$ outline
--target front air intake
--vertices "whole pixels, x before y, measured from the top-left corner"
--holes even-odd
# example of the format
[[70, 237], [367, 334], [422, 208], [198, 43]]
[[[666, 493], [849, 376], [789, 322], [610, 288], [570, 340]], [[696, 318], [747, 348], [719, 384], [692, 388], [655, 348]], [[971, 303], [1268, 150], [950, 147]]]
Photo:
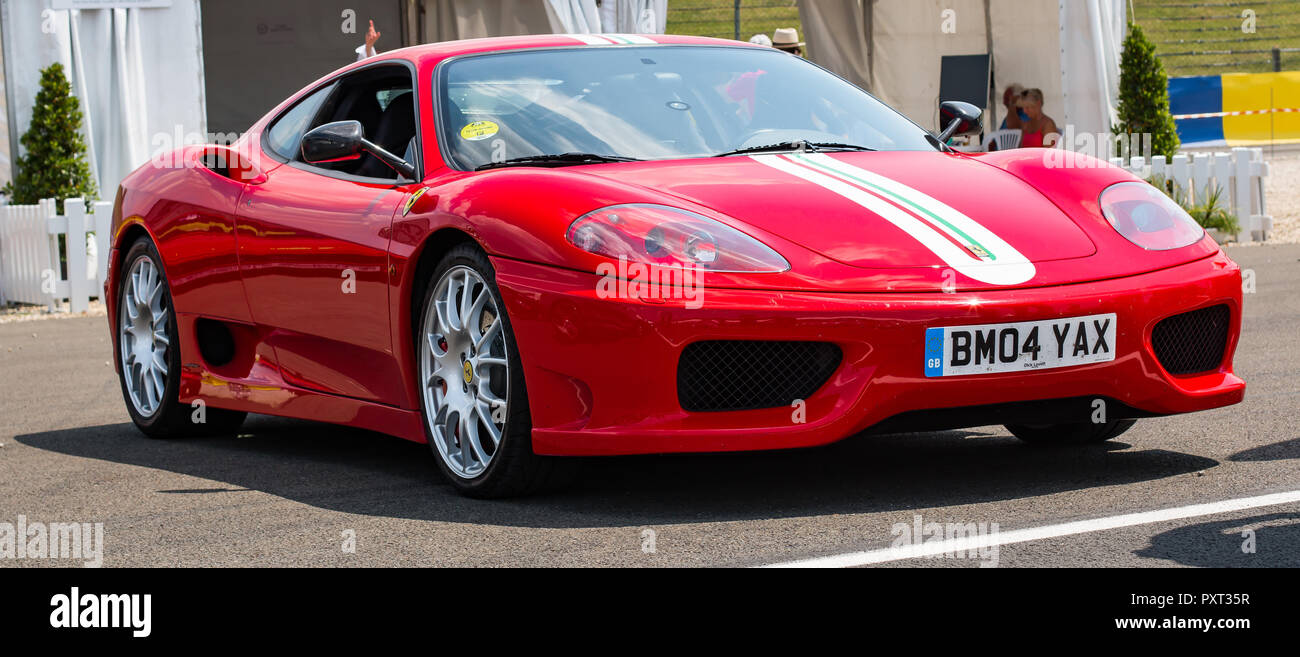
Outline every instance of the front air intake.
[[837, 368], [842, 358], [842, 351], [837, 345], [822, 342], [720, 340], [691, 343], [682, 351], [677, 373], [678, 398], [683, 409], [694, 412], [735, 411], [787, 406], [796, 400], [806, 400], [823, 385]]
[[1152, 343], [1155, 354], [1160, 363], [1170, 374], [1185, 375], [1217, 370], [1222, 363], [1227, 345], [1231, 313], [1228, 305], [1217, 305], [1168, 317], [1156, 324], [1152, 334]]

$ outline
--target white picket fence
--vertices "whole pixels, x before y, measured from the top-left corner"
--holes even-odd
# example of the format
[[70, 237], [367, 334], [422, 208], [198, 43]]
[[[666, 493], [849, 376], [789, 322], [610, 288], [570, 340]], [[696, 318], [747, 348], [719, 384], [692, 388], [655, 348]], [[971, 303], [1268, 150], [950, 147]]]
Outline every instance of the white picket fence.
[[1236, 147], [1229, 152], [1178, 154], [1167, 160], [1164, 156], [1153, 156], [1148, 163], [1144, 157], [1133, 157], [1126, 165], [1121, 158], [1113, 158], [1110, 163], [1122, 167], [1143, 178], [1161, 177], [1173, 183], [1180, 193], [1188, 195], [1195, 203], [1203, 203], [1216, 188], [1221, 193], [1220, 200], [1238, 219], [1242, 231], [1235, 236], [1239, 242], [1266, 240], [1272, 229], [1272, 218], [1266, 213], [1264, 181], [1269, 172], [1268, 163], [1263, 160], [1263, 148]]
[[[57, 215], [55, 201], [47, 198], [36, 205], [0, 206], [0, 303], [16, 302], [48, 305], [54, 311], [58, 302], [68, 300], [70, 312], [87, 311], [91, 297], [100, 297], [107, 272], [112, 202], [96, 202], [88, 213], [83, 199], [67, 199], [64, 203], [64, 215]], [[67, 278], [61, 276], [58, 235], [65, 235]]]

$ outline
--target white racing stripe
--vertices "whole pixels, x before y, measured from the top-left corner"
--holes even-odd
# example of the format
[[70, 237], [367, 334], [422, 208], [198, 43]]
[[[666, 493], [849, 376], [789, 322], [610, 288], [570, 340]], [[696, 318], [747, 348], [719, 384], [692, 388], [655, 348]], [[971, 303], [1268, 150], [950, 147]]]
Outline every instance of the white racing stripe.
[[577, 40], [587, 45], [654, 45], [658, 43], [652, 39], [638, 34], [584, 34], [577, 33], [563, 35]]
[[617, 41], [621, 41], [629, 44], [644, 45], [653, 45], [658, 43], [651, 38], [637, 34], [605, 34], [606, 37]]
[[774, 568], [825, 568], [862, 566], [943, 554], [971, 551], [998, 545], [1004, 545], [1142, 525], [1300, 502], [1300, 490], [1279, 493], [1093, 519], [1046, 526], [888, 548], [771, 564], [763, 567]]
[[1032, 263], [998, 236], [974, 220], [944, 203], [920, 191], [878, 174], [852, 165], [821, 153], [792, 155], [791, 159], [832, 170], [842, 177], [883, 197], [898, 201], [959, 242], [972, 243], [991, 257], [980, 257], [983, 262], [994, 262], [1020, 272], [1009, 272], [1010, 278], [1024, 273], [1024, 281], [1032, 277], [1034, 270]]
[[616, 42], [602, 36], [591, 34], [566, 34], [565, 36], [575, 39], [587, 45], [611, 45]]
[[[846, 174], [870, 173], [836, 161], [834, 167], [815, 168], [775, 154], [751, 156], [754, 160], [813, 183], [852, 201], [890, 222], [911, 236], [955, 270], [972, 279], [995, 285], [1012, 285], [1029, 280], [1035, 273], [1034, 265], [1012, 247], [973, 220], [917, 191], [875, 174], [863, 181], [882, 179], [890, 184], [890, 189], [904, 189], [908, 204], [920, 205], [938, 216], [961, 217], [955, 225], [978, 237], [991, 258], [981, 258], [959, 247], [937, 229], [913, 214], [886, 200], [887, 196], [846, 178]], [[952, 233], [960, 241], [967, 241]]]

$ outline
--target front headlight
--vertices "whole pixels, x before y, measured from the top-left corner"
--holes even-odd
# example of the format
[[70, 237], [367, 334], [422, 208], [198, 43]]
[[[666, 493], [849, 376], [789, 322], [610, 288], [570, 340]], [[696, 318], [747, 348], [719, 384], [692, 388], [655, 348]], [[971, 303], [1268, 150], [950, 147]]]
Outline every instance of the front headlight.
[[1166, 250], [1190, 246], [1204, 237], [1204, 230], [1184, 209], [1160, 190], [1145, 182], [1125, 182], [1110, 186], [1103, 191], [1099, 200], [1103, 215], [1118, 232], [1131, 242], [1147, 250]]
[[705, 270], [719, 272], [774, 273], [789, 270], [788, 262], [768, 246], [745, 234], [724, 224], [687, 210], [656, 204], [624, 204], [602, 208], [584, 215], [573, 221], [566, 234], [566, 239], [575, 246], [588, 252], [616, 259], [625, 258], [629, 261], [666, 267], [697, 267]]

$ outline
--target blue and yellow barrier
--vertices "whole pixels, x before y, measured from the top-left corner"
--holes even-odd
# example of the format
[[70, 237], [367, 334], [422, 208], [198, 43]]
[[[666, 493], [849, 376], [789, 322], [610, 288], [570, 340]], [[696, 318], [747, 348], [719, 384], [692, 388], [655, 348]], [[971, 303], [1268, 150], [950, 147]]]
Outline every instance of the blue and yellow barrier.
[[1272, 143], [1300, 143], [1300, 71], [1274, 73], [1228, 74], [1213, 76], [1176, 77], [1169, 79], [1170, 106], [1180, 139], [1187, 146], [1245, 146]]

